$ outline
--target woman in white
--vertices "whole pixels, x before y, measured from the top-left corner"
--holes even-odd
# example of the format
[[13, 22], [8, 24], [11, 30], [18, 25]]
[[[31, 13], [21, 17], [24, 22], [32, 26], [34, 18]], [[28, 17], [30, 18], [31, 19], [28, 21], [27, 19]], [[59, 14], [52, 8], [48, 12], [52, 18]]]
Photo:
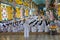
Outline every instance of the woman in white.
[[45, 18], [46, 17], [42, 16], [42, 22], [41, 26], [43, 30], [43, 32], [45, 32], [46, 22], [45, 23]]
[[42, 25], [41, 27], [42, 21], [41, 21], [39, 22], [38, 22], [37, 26], [38, 24], [38, 32], [43, 32]]
[[32, 32], [36, 32], [36, 25], [34, 24], [38, 21], [36, 21], [32, 23], [31, 30]]

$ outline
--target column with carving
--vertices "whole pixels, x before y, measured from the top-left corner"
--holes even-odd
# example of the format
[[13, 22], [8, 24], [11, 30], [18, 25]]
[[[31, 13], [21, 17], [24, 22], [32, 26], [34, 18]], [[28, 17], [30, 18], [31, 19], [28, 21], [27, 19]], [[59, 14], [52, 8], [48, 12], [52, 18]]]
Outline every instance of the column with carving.
[[13, 20], [16, 21], [16, 17], [15, 14], [16, 16], [16, 11], [15, 7], [16, 5], [15, 0], [13, 0], [13, 5], [14, 9], [13, 14]]
[[49, 0], [46, 0], [46, 8], [48, 8], [49, 4]]

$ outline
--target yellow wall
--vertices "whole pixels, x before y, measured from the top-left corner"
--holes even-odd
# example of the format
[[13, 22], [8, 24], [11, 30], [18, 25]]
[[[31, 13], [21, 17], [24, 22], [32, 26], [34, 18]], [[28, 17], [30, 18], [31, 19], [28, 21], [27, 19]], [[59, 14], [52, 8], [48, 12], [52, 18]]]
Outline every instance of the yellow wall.
[[12, 7], [11, 6], [7, 6], [6, 8], [8, 17], [8, 21], [9, 20], [13, 19], [13, 14]]
[[[14, 19], [13, 18], [13, 14], [12, 7], [10, 6], [5, 5], [6, 7], [7, 14], [8, 20]], [[1, 15], [2, 9], [3, 7], [1, 7], [2, 6], [4, 5], [2, 5], [1, 3], [0, 9], [0, 21], [2, 21], [2, 13]]]
[[60, 5], [58, 5], [58, 16], [60, 16]]
[[20, 14], [20, 8], [16, 8], [16, 18], [20, 18], [21, 17]]
[[2, 16], [1, 12], [2, 8], [1, 7], [1, 3], [0, 5], [0, 21], [2, 21]]
[[25, 12], [25, 16], [28, 16], [28, 9], [26, 9]]

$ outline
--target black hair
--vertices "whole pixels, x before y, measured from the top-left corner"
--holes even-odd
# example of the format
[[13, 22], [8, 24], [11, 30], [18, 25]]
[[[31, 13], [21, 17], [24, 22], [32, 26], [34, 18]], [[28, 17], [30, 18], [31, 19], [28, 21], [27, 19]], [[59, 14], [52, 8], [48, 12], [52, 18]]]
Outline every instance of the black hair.
[[42, 24], [42, 20], [39, 24], [40, 26]]
[[9, 24], [5, 24], [8, 26], [9, 26]]
[[37, 20], [35, 20], [31, 22], [30, 21], [29, 25], [35, 22]]
[[6, 27], [4, 24], [3, 27]]
[[38, 21], [32, 26], [34, 26], [40, 21]]

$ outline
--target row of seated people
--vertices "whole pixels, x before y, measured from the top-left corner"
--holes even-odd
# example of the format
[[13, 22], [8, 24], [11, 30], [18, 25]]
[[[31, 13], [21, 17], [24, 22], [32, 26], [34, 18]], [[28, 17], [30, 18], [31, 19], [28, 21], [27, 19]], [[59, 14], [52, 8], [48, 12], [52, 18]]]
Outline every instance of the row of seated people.
[[[56, 28], [55, 26], [51, 27], [51, 25], [56, 25], [50, 22], [49, 22], [47, 20], [37, 20], [37, 19], [33, 19], [33, 18], [32, 19], [29, 18], [29, 19], [26, 20], [25, 22], [28, 22], [26, 23], [27, 25], [25, 25], [25, 27], [24, 27], [24, 21], [18, 21], [18, 22], [14, 22], [14, 23], [2, 23], [0, 24], [0, 32], [21, 32], [21, 31], [24, 31], [24, 28], [26, 28], [27, 27], [27, 25], [29, 25], [29, 27], [30, 29], [29, 30], [30, 30], [30, 32], [49, 32], [49, 28], [51, 27], [51, 28]], [[27, 23], [28, 23], [28, 24]]]

